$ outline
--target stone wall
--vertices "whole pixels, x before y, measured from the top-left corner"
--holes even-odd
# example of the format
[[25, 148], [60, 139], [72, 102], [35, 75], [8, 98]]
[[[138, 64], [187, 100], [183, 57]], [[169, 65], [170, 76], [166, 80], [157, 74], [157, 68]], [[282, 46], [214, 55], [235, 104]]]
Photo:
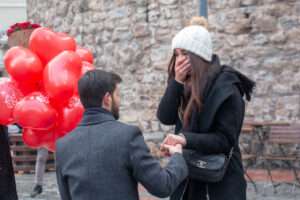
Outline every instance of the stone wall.
[[[29, 19], [59, 31], [68, 32], [77, 39], [78, 43], [91, 49], [95, 53], [97, 67], [106, 70], [113, 70], [122, 75], [124, 82], [122, 86], [123, 99], [121, 112], [123, 121], [139, 125], [150, 139], [161, 139], [164, 133], [170, 131], [169, 127], [162, 126], [157, 120], [155, 114], [157, 106], [166, 86], [167, 70], [167, 64], [171, 54], [170, 48], [171, 40], [175, 33], [183, 27], [188, 19], [198, 13], [198, 0], [67, 0], [63, 1], [59, 0], [46, 1], [34, 0], [27, 0], [28, 14]], [[253, 117], [257, 120], [280, 120], [297, 121], [300, 117], [300, 72], [299, 68], [300, 58], [300, 2], [295, 0], [209, 0], [209, 17], [210, 29], [213, 34], [215, 51], [221, 56], [223, 64], [229, 64], [244, 72], [257, 82], [257, 87], [254, 99], [247, 107], [247, 116]]]
[[259, 120], [277, 120], [298, 121], [300, 116], [300, 69], [300, 1], [294, 0], [230, 0], [224, 1], [210, 0], [210, 14], [209, 18], [215, 37], [215, 49], [221, 56], [224, 62], [236, 67], [248, 74], [252, 78], [257, 81], [257, 88], [254, 100], [248, 107], [248, 114]]

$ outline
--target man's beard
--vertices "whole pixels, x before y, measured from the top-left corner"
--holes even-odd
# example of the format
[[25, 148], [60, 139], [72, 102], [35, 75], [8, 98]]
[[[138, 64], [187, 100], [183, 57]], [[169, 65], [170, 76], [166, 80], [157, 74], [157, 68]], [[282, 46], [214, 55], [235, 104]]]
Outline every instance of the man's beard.
[[119, 118], [119, 108], [115, 103], [114, 99], [112, 99], [112, 105], [111, 112], [116, 120], [120, 119]]

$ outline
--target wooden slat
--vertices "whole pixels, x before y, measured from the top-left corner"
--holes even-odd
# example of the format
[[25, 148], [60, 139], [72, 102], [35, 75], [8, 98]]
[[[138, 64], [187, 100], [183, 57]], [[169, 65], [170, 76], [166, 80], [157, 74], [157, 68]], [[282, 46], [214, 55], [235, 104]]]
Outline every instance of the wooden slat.
[[12, 157], [15, 162], [27, 162], [34, 161], [35, 163], [36, 159], [36, 155], [18, 155], [20, 156], [16, 155], [13, 155]]
[[[36, 161], [36, 157], [38, 156], [35, 155], [13, 155], [12, 157], [14, 161], [18, 162], [21, 161], [27, 162], [30, 161]], [[49, 160], [54, 160], [54, 154], [49, 154], [48, 159]]]
[[296, 155], [294, 156], [282, 156], [270, 155], [266, 155], [261, 157], [264, 159], [269, 160], [288, 160], [293, 161], [300, 160], [300, 157]]
[[299, 124], [293, 124], [289, 126], [283, 126], [271, 127], [269, 134], [268, 142], [280, 144], [300, 144], [300, 128]]
[[10, 147], [12, 151], [21, 152], [33, 152], [33, 153], [37, 151], [35, 149], [31, 149], [26, 146], [22, 146], [12, 145]]
[[249, 134], [253, 133], [254, 129], [255, 128], [251, 127], [246, 126], [248, 127], [243, 127], [241, 132], [244, 134]]
[[287, 138], [300, 138], [300, 134], [291, 134], [287, 133], [285, 134], [279, 133], [281, 134], [275, 134], [271, 133], [270, 135], [269, 133], [269, 138], [272, 137], [270, 138], [274, 137]]
[[267, 141], [275, 144], [299, 144], [300, 140], [290, 139], [286, 139], [281, 138], [277, 139], [271, 139]]
[[10, 135], [9, 137], [9, 141], [12, 143], [18, 142], [22, 142], [23, 143], [22, 135]]
[[287, 134], [294, 135], [292, 134], [296, 135], [300, 135], [300, 130], [288, 129], [290, 130], [285, 129], [281, 130], [276, 129], [274, 130], [273, 128], [270, 132], [269, 130], [270, 134], [283, 134], [283, 135]]
[[256, 157], [256, 155], [254, 154], [242, 154], [242, 159], [245, 160], [255, 159]]

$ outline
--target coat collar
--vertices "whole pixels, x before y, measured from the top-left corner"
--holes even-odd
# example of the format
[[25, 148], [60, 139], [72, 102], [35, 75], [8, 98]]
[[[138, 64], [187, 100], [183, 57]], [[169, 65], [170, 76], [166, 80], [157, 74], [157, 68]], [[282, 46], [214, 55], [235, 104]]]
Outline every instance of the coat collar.
[[108, 121], [115, 121], [115, 119], [111, 112], [110, 112], [103, 108], [99, 107], [99, 108], [94, 107], [92, 108], [87, 108], [84, 113], [83, 118], [80, 123], [79, 126], [86, 126], [95, 124], [99, 124]]

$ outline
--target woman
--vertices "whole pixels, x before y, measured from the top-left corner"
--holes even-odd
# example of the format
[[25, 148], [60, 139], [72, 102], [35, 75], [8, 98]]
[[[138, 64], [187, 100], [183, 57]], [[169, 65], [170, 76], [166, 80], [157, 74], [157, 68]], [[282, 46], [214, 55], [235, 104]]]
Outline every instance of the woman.
[[172, 40], [172, 47], [174, 54], [170, 62], [168, 71], [169, 75], [168, 85], [159, 105], [157, 115], [160, 121], [166, 125], [176, 125], [175, 130], [175, 135], [168, 135], [162, 146], [166, 145], [183, 144], [185, 149], [190, 149], [195, 150], [203, 154], [211, 154], [224, 153], [228, 155], [233, 146], [234, 152], [225, 175], [221, 181], [216, 183], [209, 183], [197, 181], [190, 178], [180, 185], [172, 196], [170, 200], [178, 200], [182, 198], [186, 200], [202, 200], [206, 199], [215, 200], [246, 200], [246, 183], [241, 159], [241, 155], [238, 143], [245, 112], [244, 95], [249, 102], [254, 85], [254, 82], [230, 67], [221, 65], [217, 55], [213, 55], [211, 37], [206, 28], [201, 26], [207, 22], [200, 20], [194, 20], [198, 24], [189, 26], [180, 31]]
[[0, 199], [3, 200], [16, 200], [18, 199], [16, 189], [15, 179], [14, 174], [10, 152], [9, 144], [8, 139], [7, 129], [4, 125], [0, 125]]

